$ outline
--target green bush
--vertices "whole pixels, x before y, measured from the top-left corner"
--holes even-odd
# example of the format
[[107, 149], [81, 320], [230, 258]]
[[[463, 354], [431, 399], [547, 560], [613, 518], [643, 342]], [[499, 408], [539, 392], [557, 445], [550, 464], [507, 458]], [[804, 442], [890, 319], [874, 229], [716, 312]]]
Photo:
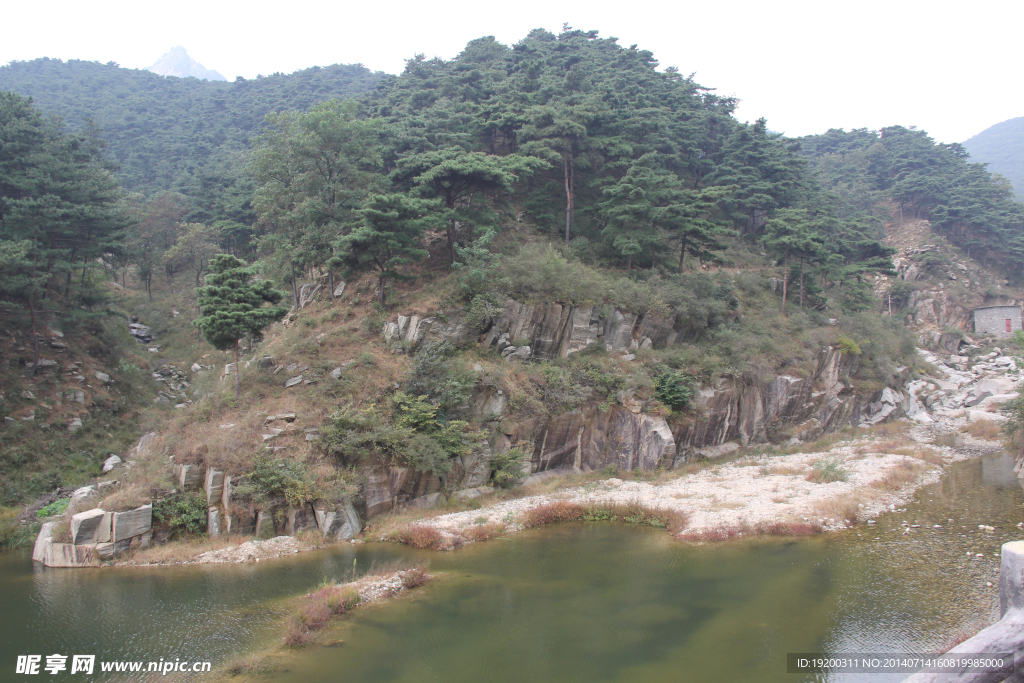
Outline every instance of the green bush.
[[655, 382], [655, 396], [660, 402], [674, 410], [685, 409], [693, 398], [694, 386], [694, 378], [690, 373], [679, 371], [667, 371], [659, 375]]
[[64, 514], [70, 502], [70, 498], [64, 498], [53, 502], [37, 511], [36, 516], [42, 518]]
[[812, 466], [812, 472], [809, 479], [819, 483], [826, 483], [838, 481], [846, 482], [850, 474], [842, 467], [839, 458], [824, 458], [816, 460]]
[[305, 463], [277, 458], [273, 458], [268, 455], [257, 455], [253, 460], [253, 468], [245, 476], [245, 481], [234, 489], [238, 496], [260, 504], [282, 498], [291, 506], [295, 506], [318, 499], [329, 497], [328, 492], [321, 487]]
[[169, 539], [181, 534], [196, 535], [206, 530], [208, 509], [204, 495], [200, 493], [194, 493], [190, 495], [176, 494], [154, 501], [153, 508], [153, 519], [160, 524], [167, 524], [169, 528]]
[[491, 461], [492, 479], [495, 484], [502, 488], [512, 488], [523, 476], [523, 467], [529, 459], [529, 454], [521, 448], [515, 447], [503, 453], [494, 454]]
[[844, 335], [838, 335], [836, 342], [839, 349], [843, 354], [860, 356], [862, 353], [860, 346], [852, 339]]
[[465, 363], [460, 359], [454, 357], [455, 349], [447, 342], [423, 345], [415, 355], [413, 369], [404, 384], [404, 393], [413, 396], [424, 396], [443, 413], [464, 405], [472, 393], [476, 383], [476, 376], [465, 368]]

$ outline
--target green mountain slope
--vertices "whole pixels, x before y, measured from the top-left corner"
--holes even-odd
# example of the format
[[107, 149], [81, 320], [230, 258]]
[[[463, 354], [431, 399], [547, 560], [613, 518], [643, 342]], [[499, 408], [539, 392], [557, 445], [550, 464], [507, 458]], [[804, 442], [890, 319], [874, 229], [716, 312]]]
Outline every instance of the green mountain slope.
[[1003, 175], [1012, 183], [1017, 198], [1024, 201], [1024, 117], [1018, 117], [994, 125], [965, 141], [963, 145], [974, 161], [988, 164], [988, 170]]
[[0, 67], [0, 90], [32, 97], [35, 105], [47, 113], [60, 115], [71, 129], [81, 129], [90, 118], [107, 144], [107, 154], [121, 165], [120, 175], [124, 189], [152, 194], [163, 189], [181, 192], [193, 199], [192, 220], [231, 219], [246, 222], [248, 188], [240, 176], [250, 137], [259, 132], [266, 113], [288, 110], [305, 110], [324, 100], [349, 97], [373, 89], [385, 75], [355, 64], [314, 67], [293, 73], [223, 82], [161, 76], [149, 71], [120, 68], [116, 65], [77, 60], [62, 61], [44, 58]]

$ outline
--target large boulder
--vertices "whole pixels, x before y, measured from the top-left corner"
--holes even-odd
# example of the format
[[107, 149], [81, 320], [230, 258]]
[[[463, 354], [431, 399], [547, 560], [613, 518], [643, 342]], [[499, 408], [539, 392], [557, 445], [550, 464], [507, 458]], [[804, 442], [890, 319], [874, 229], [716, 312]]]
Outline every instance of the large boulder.
[[151, 533], [152, 529], [152, 504], [147, 504], [130, 511], [113, 513], [113, 518], [111, 539], [114, 543]]
[[353, 538], [363, 529], [357, 513], [351, 503], [333, 504], [318, 502], [313, 507], [317, 525], [326, 538], [341, 540], [348, 540]]
[[111, 538], [111, 528], [112, 518], [110, 513], [98, 508], [73, 515], [71, 521], [71, 532], [73, 545], [81, 545], [110, 542]]

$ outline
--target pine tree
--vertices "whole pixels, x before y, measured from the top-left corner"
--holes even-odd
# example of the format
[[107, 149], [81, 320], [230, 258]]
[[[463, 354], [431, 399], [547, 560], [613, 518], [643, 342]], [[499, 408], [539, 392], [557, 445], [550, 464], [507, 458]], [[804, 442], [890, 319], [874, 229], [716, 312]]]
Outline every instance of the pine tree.
[[198, 302], [203, 315], [193, 322], [206, 340], [219, 350], [234, 349], [235, 397], [239, 396], [240, 386], [239, 343], [243, 337], [258, 338], [264, 329], [287, 314], [288, 308], [275, 306], [287, 295], [283, 292], [273, 289], [273, 284], [267, 280], [255, 280], [255, 267], [247, 267], [244, 261], [228, 254], [218, 254], [211, 261], [211, 272], [206, 279], [207, 285], [197, 289]]
[[346, 278], [371, 269], [378, 272], [379, 302], [381, 306], [386, 305], [386, 286], [389, 279], [410, 279], [399, 267], [426, 259], [429, 253], [420, 243], [428, 224], [434, 220], [435, 204], [426, 200], [409, 197], [403, 194], [393, 193], [382, 195], [372, 195], [359, 212], [363, 221], [351, 233], [338, 240], [339, 252], [327, 263], [331, 267], [342, 266], [346, 268]]

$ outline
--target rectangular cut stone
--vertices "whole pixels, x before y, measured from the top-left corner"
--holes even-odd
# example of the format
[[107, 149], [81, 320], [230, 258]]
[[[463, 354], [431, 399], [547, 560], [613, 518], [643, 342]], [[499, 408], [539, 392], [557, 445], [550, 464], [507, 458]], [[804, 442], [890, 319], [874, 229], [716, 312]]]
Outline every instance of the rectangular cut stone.
[[111, 529], [111, 515], [99, 508], [72, 515], [71, 524], [72, 541], [76, 545], [92, 544], [110, 541]]
[[204, 491], [206, 495], [206, 500], [208, 505], [216, 505], [220, 500], [223, 494], [224, 473], [209, 467], [206, 470], [204, 482]]
[[216, 538], [220, 536], [220, 511], [216, 508], [208, 508], [208, 520], [207, 531], [210, 538]]
[[127, 512], [113, 513], [112, 535], [111, 540], [115, 543], [151, 532], [152, 526], [152, 504], [148, 504]]
[[275, 536], [275, 530], [272, 515], [270, 512], [260, 511], [257, 515], [255, 533], [256, 536], [260, 538], [269, 538]]
[[47, 548], [43, 564], [48, 567], [77, 567], [98, 566], [99, 558], [94, 546], [77, 546], [73, 544], [61, 543], [51, 543]]

